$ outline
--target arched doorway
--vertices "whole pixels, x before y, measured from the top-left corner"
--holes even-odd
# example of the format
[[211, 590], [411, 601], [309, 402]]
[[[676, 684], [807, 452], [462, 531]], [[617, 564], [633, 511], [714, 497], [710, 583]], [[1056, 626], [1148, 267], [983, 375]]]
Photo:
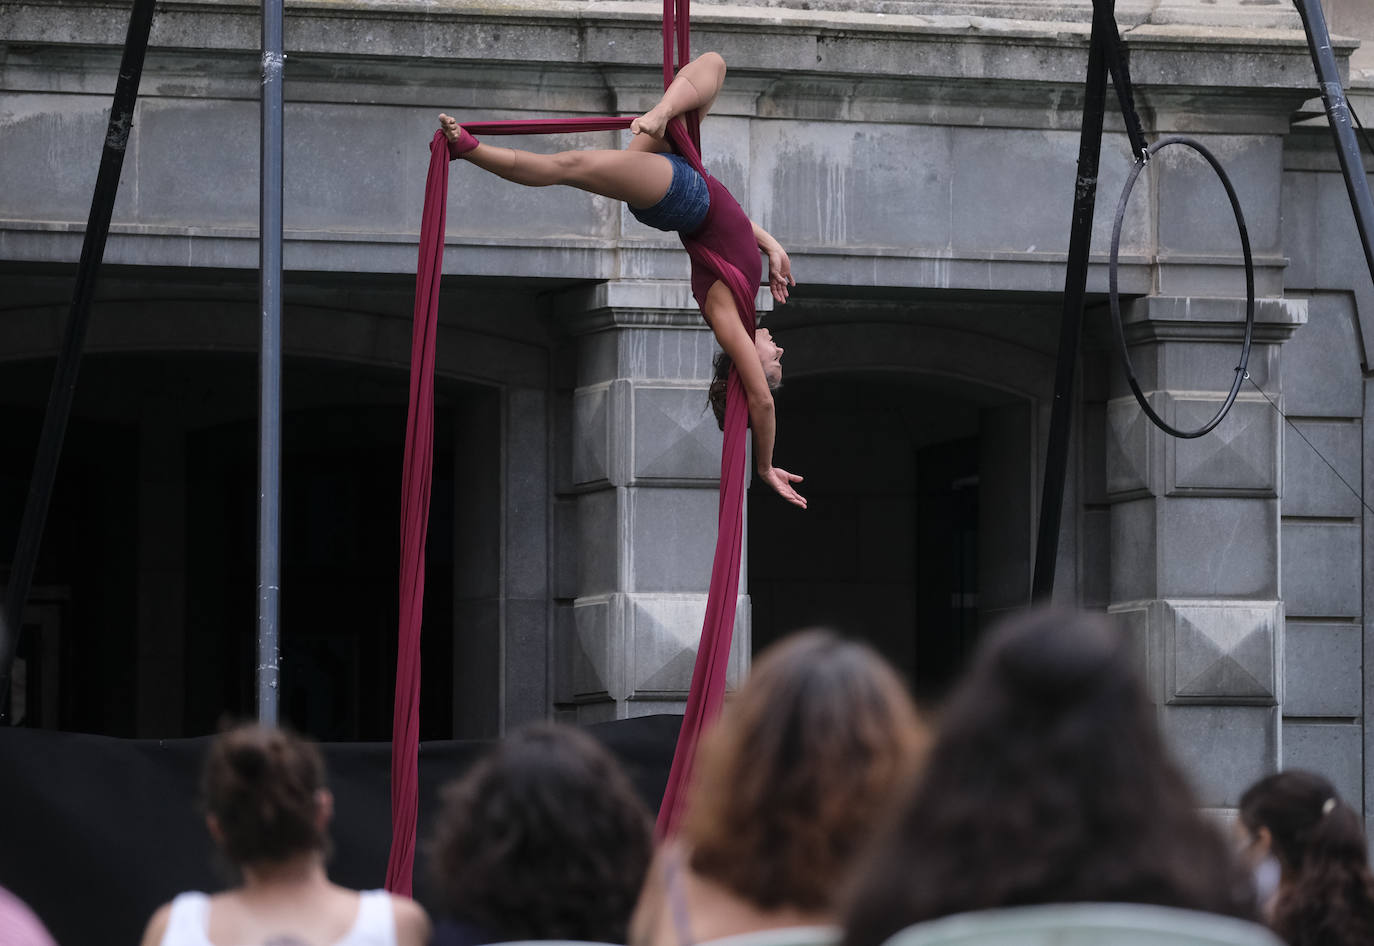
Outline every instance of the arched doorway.
[[[254, 710], [257, 450], [257, 361], [249, 352], [179, 352], [89, 356], [85, 361], [25, 623], [21, 656], [48, 664], [26, 675], [41, 686], [27, 698], [28, 724], [124, 736], [173, 736], [212, 732], [224, 718], [252, 716]], [[395, 660], [400, 471], [409, 381], [401, 370], [288, 356], [283, 375], [281, 702], [283, 720], [323, 740], [388, 739]], [[455, 509], [456, 415], [491, 414], [486, 443], [460, 446], [498, 456], [498, 398], [492, 389], [440, 378], [436, 392], [436, 447], [428, 553], [422, 722], [424, 738], [449, 738], [454, 726], [455, 540], [462, 516]], [[0, 392], [8, 448], [0, 453], [0, 573], [14, 547], [53, 363], [42, 359], [6, 364]], [[500, 482], [493, 476], [467, 485], [476, 504], [498, 506]]]
[[800, 513], [757, 488], [750, 495], [747, 560], [755, 652], [799, 626], [829, 626], [871, 643], [907, 677], [922, 703], [937, 703], [967, 661], [981, 628], [1002, 611], [1025, 604], [1029, 589], [1034, 501], [1034, 401], [1018, 392], [970, 380], [984, 369], [1019, 358], [1025, 375], [1024, 352], [922, 327], [886, 324], [877, 328], [826, 324], [777, 329], [796, 357], [777, 396], [780, 431], [779, 465], [804, 475], [808, 509]]

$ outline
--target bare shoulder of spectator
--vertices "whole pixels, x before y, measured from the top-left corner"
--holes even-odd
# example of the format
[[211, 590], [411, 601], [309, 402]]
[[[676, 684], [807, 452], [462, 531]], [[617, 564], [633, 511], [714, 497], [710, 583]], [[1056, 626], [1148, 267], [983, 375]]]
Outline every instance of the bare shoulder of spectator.
[[167, 930], [171, 907], [171, 902], [162, 905], [155, 911], [149, 920], [144, 932], [141, 942], [141, 946], [159, 946], [163, 939]]
[[423, 946], [430, 938], [431, 926], [427, 913], [421, 905], [409, 898], [392, 895], [391, 900], [396, 929], [396, 938], [397, 946]]

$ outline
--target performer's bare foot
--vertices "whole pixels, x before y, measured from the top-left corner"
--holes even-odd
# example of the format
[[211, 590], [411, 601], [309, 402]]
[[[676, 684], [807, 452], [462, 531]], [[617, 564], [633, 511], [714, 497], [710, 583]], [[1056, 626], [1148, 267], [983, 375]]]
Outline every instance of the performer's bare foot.
[[630, 127], [631, 132], [636, 135], [644, 133], [655, 139], [662, 140], [665, 134], [669, 118], [668, 113], [660, 107], [656, 107], [640, 117], [633, 120]]

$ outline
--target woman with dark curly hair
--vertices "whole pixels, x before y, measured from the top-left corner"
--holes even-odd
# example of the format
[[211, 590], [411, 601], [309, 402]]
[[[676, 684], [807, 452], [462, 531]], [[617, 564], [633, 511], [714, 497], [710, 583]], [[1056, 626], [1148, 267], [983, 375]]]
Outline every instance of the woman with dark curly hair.
[[242, 876], [242, 884], [211, 897], [199, 892], [184, 892], [155, 912], [144, 933], [143, 946], [234, 946], [241, 944], [364, 946], [424, 946], [431, 928], [424, 910], [414, 901], [379, 890], [358, 892], [331, 883], [323, 866], [329, 844], [327, 828], [333, 813], [333, 798], [326, 785], [323, 760], [315, 745], [282, 729], [252, 724], [238, 726], [217, 736], [210, 745], [202, 783], [208, 831], [220, 849]]
[[1292, 946], [1365, 946], [1374, 942], [1374, 878], [1370, 872], [1366, 842], [1359, 815], [1340, 799], [1331, 783], [1315, 773], [1295, 770], [1269, 776], [1249, 788], [1240, 800], [1240, 822], [1248, 836], [1247, 852], [1255, 861], [1271, 853], [1280, 867], [1279, 884], [1268, 913], [1270, 926]]
[[575, 727], [539, 723], [508, 736], [463, 776], [446, 787], [432, 850], [432, 869], [451, 921], [438, 924], [434, 946], [459, 946], [520, 940], [573, 940], [621, 943], [652, 853], [651, 817], [613, 756], [594, 739]]
[[835, 895], [860, 850], [867, 843], [895, 788], [909, 779], [918, 765], [926, 735], [901, 679], [872, 649], [819, 630], [791, 636], [766, 650], [702, 744], [681, 834], [659, 850], [631, 927], [631, 942], [639, 946], [683, 946], [728, 935], [785, 927], [834, 926], [837, 921]]
[[969, 672], [949, 698], [927, 766], [858, 876], [847, 913], [844, 946], [876, 946], [907, 925], [953, 914], [1002, 907], [1075, 902], [1120, 902], [1162, 905], [1254, 919], [1255, 907], [1250, 883], [1221, 834], [1205, 821], [1158, 731], [1154, 709], [1136, 675], [1128, 639], [1095, 616], [1038, 609], [1013, 620], [984, 641]]

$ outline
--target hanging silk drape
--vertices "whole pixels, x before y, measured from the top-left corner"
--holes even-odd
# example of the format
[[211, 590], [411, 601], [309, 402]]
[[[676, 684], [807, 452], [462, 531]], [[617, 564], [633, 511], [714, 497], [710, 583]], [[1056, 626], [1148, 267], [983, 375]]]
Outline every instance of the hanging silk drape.
[[426, 545], [432, 475], [433, 433], [433, 389], [436, 334], [445, 226], [449, 154], [443, 132], [436, 133], [430, 147], [431, 155], [424, 198], [413, 322], [409, 400], [403, 462], [398, 652], [393, 714], [391, 773], [392, 842], [387, 868], [386, 889], [403, 895], [411, 895], [417, 818], [420, 673], [420, 635], [423, 613]]
[[[410, 396], [403, 466], [398, 654], [392, 740], [392, 841], [385, 888], [395, 893], [411, 894], [418, 804], [418, 757], [421, 625], [423, 612], [424, 562], [432, 472], [434, 356], [445, 227], [449, 155], [445, 138], [440, 131], [433, 136], [422, 216], [413, 327]], [[743, 385], [733, 369], [729, 377], [720, 487], [718, 533], [702, 633], [683, 723], [658, 820], [659, 836], [671, 834], [680, 815], [700, 733], [721, 708], [734, 624], [741, 562], [748, 417]], [[745, 326], [753, 334], [756, 285], [714, 247], [686, 237], [683, 242], [694, 264], [727, 283]], [[463, 126], [475, 135], [553, 134], [626, 129], [632, 118], [604, 117], [467, 123]], [[664, 0], [664, 86], [671, 83], [678, 65], [690, 61], [689, 0]], [[669, 132], [679, 153], [703, 174], [696, 114], [671, 124]]]

